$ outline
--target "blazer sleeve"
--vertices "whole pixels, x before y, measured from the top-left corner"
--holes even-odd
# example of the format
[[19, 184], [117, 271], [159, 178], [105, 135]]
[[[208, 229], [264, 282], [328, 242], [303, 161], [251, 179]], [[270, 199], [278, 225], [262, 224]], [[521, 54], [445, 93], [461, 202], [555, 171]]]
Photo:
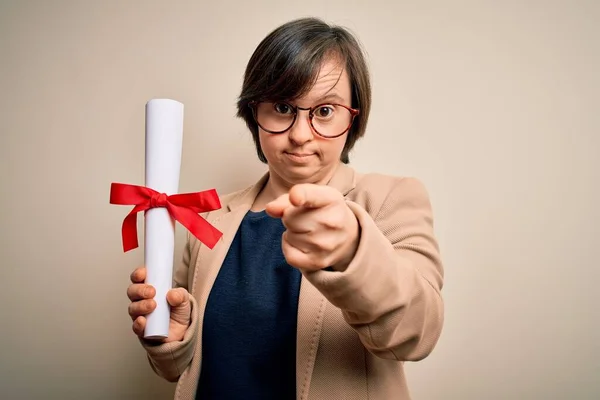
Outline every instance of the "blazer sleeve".
[[[194, 297], [190, 295], [191, 309], [191, 322], [182, 340], [177, 342], [164, 343], [158, 344], [140, 338], [141, 344], [147, 352], [148, 359], [152, 368], [158, 375], [171, 382], [177, 381], [180, 376], [190, 363], [193, 357], [199, 330], [198, 313], [198, 306]], [[188, 232], [188, 236], [183, 253], [183, 261], [177, 270], [174, 275], [174, 286], [188, 289], [187, 278], [190, 264], [191, 254], [191, 250], [190, 237]]]
[[[441, 292], [443, 281], [443, 269], [439, 254], [438, 244], [434, 236], [432, 210], [427, 192], [421, 182], [413, 178], [389, 178], [383, 201], [369, 213], [356, 202], [346, 201], [357, 218], [361, 230], [358, 248], [354, 258], [344, 272], [323, 270], [304, 273], [306, 278], [334, 305], [340, 308], [347, 323], [356, 330], [364, 346], [378, 357], [403, 361], [416, 361], [424, 358], [432, 351], [440, 336], [444, 317], [444, 308]], [[377, 201], [367, 200], [371, 209]], [[381, 186], [379, 181], [377, 191], [381, 193]]]

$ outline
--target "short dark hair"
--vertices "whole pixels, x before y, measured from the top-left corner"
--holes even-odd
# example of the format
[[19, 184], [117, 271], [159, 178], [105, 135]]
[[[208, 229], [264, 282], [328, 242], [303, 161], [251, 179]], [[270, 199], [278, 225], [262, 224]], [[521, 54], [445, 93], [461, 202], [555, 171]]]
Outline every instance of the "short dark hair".
[[350, 80], [352, 96], [351, 107], [360, 109], [360, 113], [355, 119], [349, 132], [340, 158], [343, 163], [349, 163], [349, 153], [358, 139], [364, 135], [369, 115], [371, 102], [371, 89], [369, 73], [362, 49], [358, 41], [346, 28], [328, 24], [318, 18], [301, 18], [289, 22], [278, 27], [262, 40], [249, 60], [245, 73], [242, 90], [237, 103], [237, 116], [242, 118], [251, 131], [259, 159], [266, 164], [266, 158], [260, 146], [258, 128], [249, 105], [250, 101], [287, 101], [299, 98], [310, 91], [316, 80], [322, 63], [327, 56], [336, 56], [344, 63]]

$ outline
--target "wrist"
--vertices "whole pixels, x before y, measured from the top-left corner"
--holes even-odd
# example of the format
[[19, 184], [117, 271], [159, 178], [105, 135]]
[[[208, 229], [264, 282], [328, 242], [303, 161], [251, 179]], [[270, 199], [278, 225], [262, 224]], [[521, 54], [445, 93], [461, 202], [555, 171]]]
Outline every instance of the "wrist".
[[354, 258], [358, 249], [359, 244], [360, 240], [361, 230], [359, 223], [354, 214], [350, 211], [352, 215], [353, 220], [353, 225], [351, 239], [347, 241], [341, 257], [338, 262], [334, 263], [331, 267], [334, 271], [344, 272], [350, 264]]

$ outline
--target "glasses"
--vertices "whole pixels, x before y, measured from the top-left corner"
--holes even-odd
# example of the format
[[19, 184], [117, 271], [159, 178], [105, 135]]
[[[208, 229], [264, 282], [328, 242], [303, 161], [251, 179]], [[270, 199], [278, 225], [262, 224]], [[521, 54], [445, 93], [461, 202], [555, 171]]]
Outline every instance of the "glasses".
[[341, 136], [349, 130], [353, 122], [355, 116], [359, 114], [359, 110], [355, 109], [339, 104], [322, 104], [309, 108], [298, 107], [285, 102], [262, 102], [253, 101], [248, 104], [252, 110], [255, 121], [263, 130], [272, 134], [280, 134], [285, 132], [293, 126], [296, 120], [300, 110], [308, 111], [310, 124], [312, 128], [319, 136], [330, 139]]

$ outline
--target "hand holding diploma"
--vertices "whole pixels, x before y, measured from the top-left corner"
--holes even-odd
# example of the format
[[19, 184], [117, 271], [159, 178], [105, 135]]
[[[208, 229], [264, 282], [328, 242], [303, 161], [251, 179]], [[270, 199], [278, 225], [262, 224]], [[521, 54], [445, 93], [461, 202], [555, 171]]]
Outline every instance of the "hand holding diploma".
[[[147, 315], [154, 311], [156, 307], [156, 302], [154, 298], [156, 291], [153, 286], [144, 283], [146, 279], [146, 267], [140, 267], [133, 271], [131, 278], [132, 283], [127, 290], [127, 295], [131, 301], [129, 308], [129, 313], [133, 321], [133, 330], [136, 335], [143, 339], [147, 321]], [[182, 340], [189, 325], [191, 320], [191, 307], [189, 297], [189, 293], [183, 288], [168, 290], [166, 297], [168, 303], [170, 307], [170, 314], [168, 334], [166, 338], [158, 339], [161, 342], [167, 343]]]

